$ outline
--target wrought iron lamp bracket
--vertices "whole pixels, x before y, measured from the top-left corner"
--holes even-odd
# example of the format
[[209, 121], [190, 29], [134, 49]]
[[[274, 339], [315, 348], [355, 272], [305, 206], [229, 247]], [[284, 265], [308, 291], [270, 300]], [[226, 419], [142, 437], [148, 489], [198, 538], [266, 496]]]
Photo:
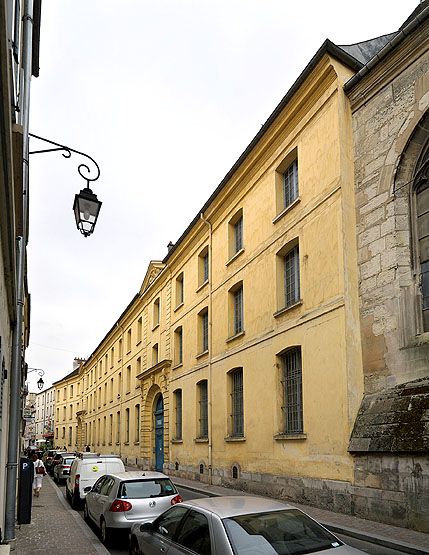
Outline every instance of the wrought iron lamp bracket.
[[91, 169], [87, 164], [81, 163], [78, 167], [78, 174], [87, 182], [87, 186], [89, 189], [89, 183], [97, 180], [100, 176], [100, 169], [96, 161], [89, 155], [65, 145], [63, 145], [54, 141], [29, 133], [29, 136], [55, 146], [52, 148], [30, 151], [29, 154], [49, 153], [50, 152], [63, 151], [62, 156], [66, 158], [70, 158], [72, 153], [75, 153], [88, 159], [95, 165], [95, 173], [92, 177], [91, 173], [94, 171], [94, 168]]

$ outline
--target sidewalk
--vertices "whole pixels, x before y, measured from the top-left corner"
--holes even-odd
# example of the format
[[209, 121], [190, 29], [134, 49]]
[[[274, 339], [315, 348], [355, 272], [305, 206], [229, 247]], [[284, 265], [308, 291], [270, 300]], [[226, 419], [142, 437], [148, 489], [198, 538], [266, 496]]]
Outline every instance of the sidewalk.
[[77, 512], [72, 510], [69, 504], [64, 498], [62, 491], [55, 487], [50, 478], [46, 476], [43, 481], [43, 486], [39, 498], [33, 497], [32, 520], [31, 524], [19, 526], [16, 531], [16, 548], [15, 553], [22, 555], [54, 554], [69, 555], [83, 554], [88, 555], [110, 555], [107, 550]]
[[[400, 550], [414, 555], [429, 554], [429, 535], [404, 528], [396, 527], [347, 515], [300, 504], [291, 501], [292, 504], [305, 512], [334, 532], [361, 539], [387, 547]], [[249, 495], [248, 493], [218, 486], [210, 486], [204, 483], [176, 477], [172, 477], [175, 484], [199, 493], [211, 496], [230, 495]]]

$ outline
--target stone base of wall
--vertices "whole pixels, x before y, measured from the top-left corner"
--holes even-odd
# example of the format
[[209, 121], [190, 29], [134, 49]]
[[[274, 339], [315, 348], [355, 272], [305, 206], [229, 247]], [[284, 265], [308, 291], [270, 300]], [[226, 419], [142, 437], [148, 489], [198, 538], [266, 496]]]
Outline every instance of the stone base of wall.
[[[365, 457], [356, 457], [355, 470], [355, 485], [350, 482], [257, 473], [249, 473], [240, 470], [237, 478], [232, 478], [232, 469], [213, 469], [213, 485], [218, 485], [237, 490], [275, 498], [291, 502], [299, 503], [397, 526], [410, 528], [422, 532], [429, 533], [429, 460], [423, 456], [418, 457], [382, 455], [375, 457], [371, 455]], [[200, 468], [192, 465], [180, 465], [177, 469], [175, 463], [169, 463], [164, 470], [168, 475], [208, 483], [209, 479], [207, 468], [200, 475]]]

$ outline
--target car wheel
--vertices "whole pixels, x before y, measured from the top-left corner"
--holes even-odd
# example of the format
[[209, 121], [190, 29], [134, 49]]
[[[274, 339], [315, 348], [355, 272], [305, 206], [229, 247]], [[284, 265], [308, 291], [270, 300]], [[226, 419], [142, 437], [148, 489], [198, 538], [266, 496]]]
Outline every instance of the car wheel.
[[104, 545], [108, 545], [110, 541], [111, 537], [111, 530], [107, 527], [104, 519], [101, 519], [100, 524], [100, 534], [102, 542]]
[[138, 543], [135, 537], [131, 537], [129, 549], [129, 555], [142, 555], [138, 545]]
[[90, 518], [88, 511], [87, 503], [85, 501], [84, 503], [83, 516], [85, 521], [89, 524]]
[[71, 505], [72, 509], [77, 510], [79, 509], [80, 503], [80, 498], [74, 493], [71, 499]]

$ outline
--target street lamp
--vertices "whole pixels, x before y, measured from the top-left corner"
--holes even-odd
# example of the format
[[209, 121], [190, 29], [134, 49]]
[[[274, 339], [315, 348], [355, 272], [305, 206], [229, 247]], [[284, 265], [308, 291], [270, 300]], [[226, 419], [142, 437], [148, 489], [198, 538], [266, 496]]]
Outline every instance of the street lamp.
[[37, 372], [39, 376], [40, 376], [38, 381], [37, 382], [37, 386], [39, 390], [42, 390], [44, 386], [44, 382], [42, 377], [45, 373], [46, 372], [42, 369], [32, 368], [27, 368], [27, 374], [33, 372]]
[[95, 174], [91, 175], [91, 171], [90, 167], [83, 163], [78, 166], [78, 173], [87, 183], [86, 187], [80, 191], [80, 193], [75, 195], [73, 207], [77, 229], [86, 237], [93, 233], [98, 217], [102, 203], [89, 187], [90, 183], [96, 181], [100, 176], [100, 168], [94, 159], [88, 155], [72, 148], [42, 137], [29, 133], [29, 136], [55, 146], [53, 148], [30, 151], [29, 154], [35, 154], [62, 151], [62, 155], [66, 158], [70, 158], [73, 152], [90, 160], [95, 165]]

